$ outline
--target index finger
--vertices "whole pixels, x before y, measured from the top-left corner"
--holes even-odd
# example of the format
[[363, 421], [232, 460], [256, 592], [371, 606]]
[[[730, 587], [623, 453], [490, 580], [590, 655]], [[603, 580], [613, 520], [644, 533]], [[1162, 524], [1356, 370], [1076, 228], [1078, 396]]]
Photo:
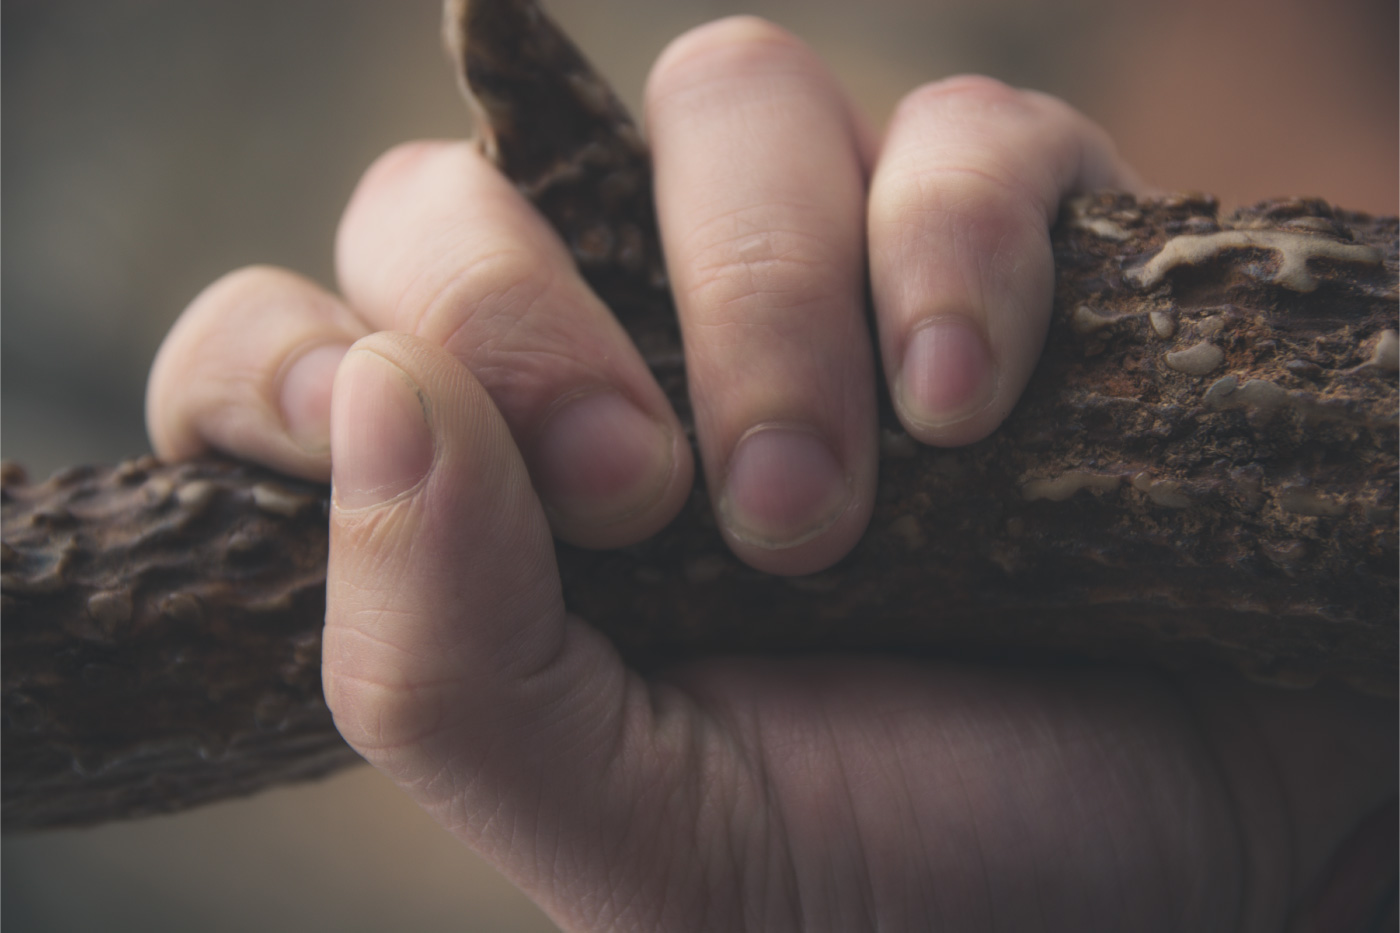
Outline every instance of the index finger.
[[499, 171], [468, 143], [422, 143], [393, 150], [369, 170], [347, 209], [336, 246], [339, 277], [349, 304], [377, 329], [407, 332], [441, 345], [471, 370], [500, 410], [522, 452], [558, 536], [581, 546], [610, 547], [634, 543], [657, 531], [676, 514], [691, 489], [691, 453], [680, 423], [627, 333], [581, 277], [560, 237]]

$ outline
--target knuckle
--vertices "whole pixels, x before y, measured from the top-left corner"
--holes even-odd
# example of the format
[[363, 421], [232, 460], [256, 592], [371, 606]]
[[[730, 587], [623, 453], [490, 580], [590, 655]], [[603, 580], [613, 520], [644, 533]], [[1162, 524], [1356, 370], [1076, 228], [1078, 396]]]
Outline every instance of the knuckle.
[[581, 370], [599, 370], [594, 375], [602, 378], [611, 354], [606, 333], [582, 325], [576, 313], [587, 299], [574, 292], [552, 267], [521, 246], [507, 246], [478, 257], [441, 284], [415, 321], [402, 328], [442, 346], [464, 363], [490, 395], [509, 423], [518, 425], [543, 411], [559, 393], [560, 384], [578, 380]]
[[543, 416], [559, 395], [560, 374], [571, 374], [579, 368], [579, 361], [570, 353], [568, 344], [561, 340], [556, 347], [538, 347], [527, 349], [479, 352], [469, 367], [514, 431], [519, 431]]
[[906, 95], [896, 108], [895, 119], [924, 118], [932, 114], [943, 116], [952, 110], [984, 114], [1012, 111], [1025, 112], [1032, 104], [1025, 92], [1016, 89], [997, 79], [980, 75], [958, 75], [925, 84]]
[[937, 159], [960, 153], [982, 160], [1002, 162], [1004, 169], [1045, 161], [1039, 153], [1074, 124], [1034, 95], [984, 76], [964, 75], [924, 85], [900, 101], [889, 123], [889, 137]]
[[718, 76], [726, 78], [751, 74], [755, 71], [771, 69], [775, 60], [808, 59], [813, 56], [805, 44], [790, 32], [765, 19], [750, 15], [738, 15], [728, 17], [694, 28], [672, 41], [657, 60], [648, 83], [649, 95], [665, 95]]
[[290, 272], [270, 266], [249, 266], [230, 272], [210, 284], [186, 307], [159, 347], [147, 380], [146, 421], [153, 445], [160, 456], [177, 459], [198, 454], [205, 446], [195, 424], [200, 408], [210, 394], [221, 397], [230, 393], [218, 386], [224, 382], [253, 382], [253, 375], [227, 362], [229, 330], [247, 316], [245, 310], [281, 300], [289, 288], [299, 287], [300, 279]]
[[362, 176], [351, 203], [372, 197], [383, 192], [397, 190], [406, 178], [417, 172], [424, 163], [453, 145], [447, 142], [430, 140], [417, 140], [397, 144], [375, 159]]
[[889, 174], [882, 182], [880, 209], [888, 219], [897, 221], [902, 227], [916, 221], [921, 226], [931, 219], [963, 224], [975, 222], [995, 228], [1030, 221], [1041, 223], [1040, 215], [1031, 210], [1038, 201], [1014, 173], [990, 160], [983, 160], [981, 164], [964, 163], [927, 168], [910, 165]]
[[974, 75], [961, 75], [926, 85], [909, 94], [898, 106], [890, 130], [939, 158], [978, 165], [1022, 196], [1032, 198], [1052, 212], [1060, 190], [1074, 181], [1087, 153], [1108, 153], [1106, 161], [1112, 165], [1115, 151], [1107, 133], [1073, 107], [1052, 95], [1013, 88], [995, 79]]
[[690, 253], [692, 274], [688, 289], [693, 303], [710, 323], [762, 323], [762, 314], [806, 307], [825, 301], [840, 287], [833, 272], [841, 265], [830, 246], [817, 236], [789, 229], [778, 229], [770, 225], [755, 228], [741, 223], [724, 223], [729, 229], [720, 233], [713, 223], [698, 233]]
[[1026, 94], [992, 79], [968, 76], [926, 86], [904, 100], [892, 124], [891, 134], [899, 136], [894, 155], [881, 164], [872, 196], [872, 212], [882, 220], [902, 220], [913, 214], [939, 214], [969, 219], [984, 214], [993, 226], [1008, 216], [1019, 223], [1046, 224], [1058, 200], [1064, 166], [1076, 160], [1063, 158], [1064, 125], [1049, 120], [1039, 104], [1029, 101]]
[[281, 336], [298, 335], [305, 331], [336, 330], [344, 325], [335, 302], [323, 296], [312, 283], [289, 270], [256, 264], [223, 275], [194, 298], [167, 335], [159, 353], [155, 370], [161, 372], [166, 365], [198, 369], [201, 380], [230, 367], [215, 364], [210, 371], [203, 368], [208, 363], [272, 364]]
[[375, 760], [400, 749], [428, 741], [443, 729], [447, 708], [444, 695], [446, 684], [412, 675], [423, 664], [401, 648], [366, 633], [376, 624], [372, 613], [362, 613], [366, 618], [337, 620], [329, 614], [323, 645], [322, 683], [324, 696], [343, 738], [366, 757]]
[[[377, 253], [382, 250], [382, 232], [387, 224], [402, 213], [404, 205], [416, 203], [424, 197], [436, 176], [452, 174], [451, 166], [441, 165], [441, 171], [433, 172], [434, 163], [454, 152], [471, 151], [468, 143], [420, 140], [398, 144], [378, 157], [361, 176], [342, 214], [336, 236], [337, 262], [343, 264], [347, 259], [346, 250], [352, 255], [363, 254], [370, 249]], [[361, 260], [369, 256], [357, 255]]]
[[931, 83], [931, 89], [948, 96], [967, 96], [977, 100], [1003, 101], [1011, 99], [1019, 99], [1023, 93], [1000, 80], [989, 76], [978, 74], [958, 74]]
[[[229, 272], [212, 283], [196, 296], [182, 314], [176, 326], [197, 334], [236, 315], [239, 309], [278, 298], [290, 288], [299, 288], [301, 280], [290, 271], [266, 265], [252, 265]], [[172, 329], [171, 338], [188, 339], [189, 333], [181, 334]]]
[[966, 282], [984, 282], [989, 277], [1014, 281], [1026, 257], [1048, 251], [1048, 225], [1037, 200], [1028, 195], [1014, 180], [980, 168], [942, 169], [935, 175], [912, 174], [893, 185], [884, 202], [887, 226], [898, 231], [894, 249], [907, 263], [918, 264], [924, 256], [947, 256], [963, 269]]
[[435, 732], [435, 722], [440, 711], [424, 697], [423, 692], [406, 683], [387, 682], [365, 677], [349, 671], [327, 668], [323, 672], [323, 690], [338, 730], [348, 743], [364, 756], [372, 761]]
[[511, 341], [523, 324], [555, 288], [554, 276], [549, 267], [523, 245], [506, 243], [473, 257], [446, 276], [421, 303], [416, 301], [402, 306], [405, 314], [416, 314], [415, 320], [398, 320], [400, 328], [449, 347], [460, 354], [462, 350], [469, 349], [471, 358]]

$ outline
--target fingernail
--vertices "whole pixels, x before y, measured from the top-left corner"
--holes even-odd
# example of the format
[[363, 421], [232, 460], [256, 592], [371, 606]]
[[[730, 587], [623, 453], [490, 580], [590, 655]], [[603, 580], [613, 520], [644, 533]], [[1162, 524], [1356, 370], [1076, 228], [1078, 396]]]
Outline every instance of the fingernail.
[[418, 386], [402, 369], [378, 354], [365, 350], [347, 355], [338, 377], [340, 389], [333, 399], [331, 417], [333, 493], [338, 508], [349, 510], [364, 509], [387, 502], [418, 484], [432, 465], [435, 447], [427, 420], [426, 403]]
[[843, 469], [828, 445], [814, 432], [785, 426], [758, 426], [740, 440], [731, 459], [719, 510], [731, 533], [744, 542], [771, 550], [792, 547], [812, 539], [831, 526], [846, 508], [852, 490]]
[[326, 344], [305, 351], [291, 363], [282, 376], [279, 398], [284, 425], [292, 439], [309, 452], [319, 453], [328, 450], [329, 439], [331, 390], [337, 368], [349, 349], [349, 344]]
[[566, 520], [593, 524], [614, 524], [646, 510], [662, 496], [673, 470], [674, 448], [672, 433], [614, 391], [604, 391], [575, 398], [550, 415], [540, 430], [532, 458], [532, 475], [538, 492], [550, 509]]
[[980, 331], [962, 318], [949, 316], [935, 319], [914, 332], [905, 351], [899, 382], [900, 404], [909, 420], [926, 427], [937, 428], [959, 422], [978, 412], [991, 401], [995, 387], [995, 377], [989, 352]]

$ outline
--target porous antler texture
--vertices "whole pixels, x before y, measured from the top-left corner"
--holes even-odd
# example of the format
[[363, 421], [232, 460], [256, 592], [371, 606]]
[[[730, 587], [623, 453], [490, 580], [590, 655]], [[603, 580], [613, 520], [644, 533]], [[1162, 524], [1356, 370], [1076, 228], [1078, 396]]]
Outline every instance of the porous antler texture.
[[[850, 557], [823, 574], [790, 580], [762, 575], [737, 562], [719, 539], [702, 483], [672, 526], [646, 543], [609, 553], [558, 547], [567, 603], [642, 667], [716, 651], [894, 650], [993, 657], [1096, 659], [1169, 666], [1226, 667], [1269, 682], [1298, 685], [1326, 677], [1389, 696], [1397, 691], [1397, 221], [1339, 211], [1318, 200], [1272, 201], [1222, 219], [1210, 198], [1179, 195], [1140, 204], [1124, 194], [1090, 194], [1066, 205], [1055, 231], [1056, 305], [1045, 354], [1017, 410], [991, 439], [957, 451], [915, 445], [883, 407], [880, 492], [870, 529]], [[3, 683], [5, 828], [63, 825], [160, 812], [323, 773], [357, 759], [335, 732], [320, 691], [319, 658], [326, 559], [326, 490], [246, 465], [212, 460], [163, 466], [148, 458], [115, 467], [73, 469], [33, 486], [13, 467], [4, 473]], [[589, 279], [627, 326], [683, 418], [688, 421], [682, 351], [659, 257], [645, 148], [611, 93], [531, 2], [448, 3], [448, 45], [458, 52], [487, 150], [561, 231]]]
[[327, 550], [326, 490], [263, 473], [231, 461], [162, 465], [147, 457], [118, 466], [66, 470], [39, 486], [24, 485], [12, 468], [4, 473], [3, 626], [3, 817], [6, 829], [63, 825], [164, 812], [259, 789], [267, 784], [319, 776], [360, 759], [338, 736], [320, 690], [320, 651]]

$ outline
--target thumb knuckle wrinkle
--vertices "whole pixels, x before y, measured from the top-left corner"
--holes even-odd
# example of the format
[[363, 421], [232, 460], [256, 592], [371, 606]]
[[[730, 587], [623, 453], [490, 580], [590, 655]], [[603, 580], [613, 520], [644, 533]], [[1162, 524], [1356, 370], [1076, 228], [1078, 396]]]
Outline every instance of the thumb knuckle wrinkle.
[[445, 705], [442, 700], [443, 685], [431, 682], [412, 682], [393, 669], [381, 669], [376, 671], [350, 670], [341, 668], [327, 668], [323, 676], [326, 699], [338, 729], [349, 744], [372, 760], [405, 747], [420, 745], [444, 729]]

